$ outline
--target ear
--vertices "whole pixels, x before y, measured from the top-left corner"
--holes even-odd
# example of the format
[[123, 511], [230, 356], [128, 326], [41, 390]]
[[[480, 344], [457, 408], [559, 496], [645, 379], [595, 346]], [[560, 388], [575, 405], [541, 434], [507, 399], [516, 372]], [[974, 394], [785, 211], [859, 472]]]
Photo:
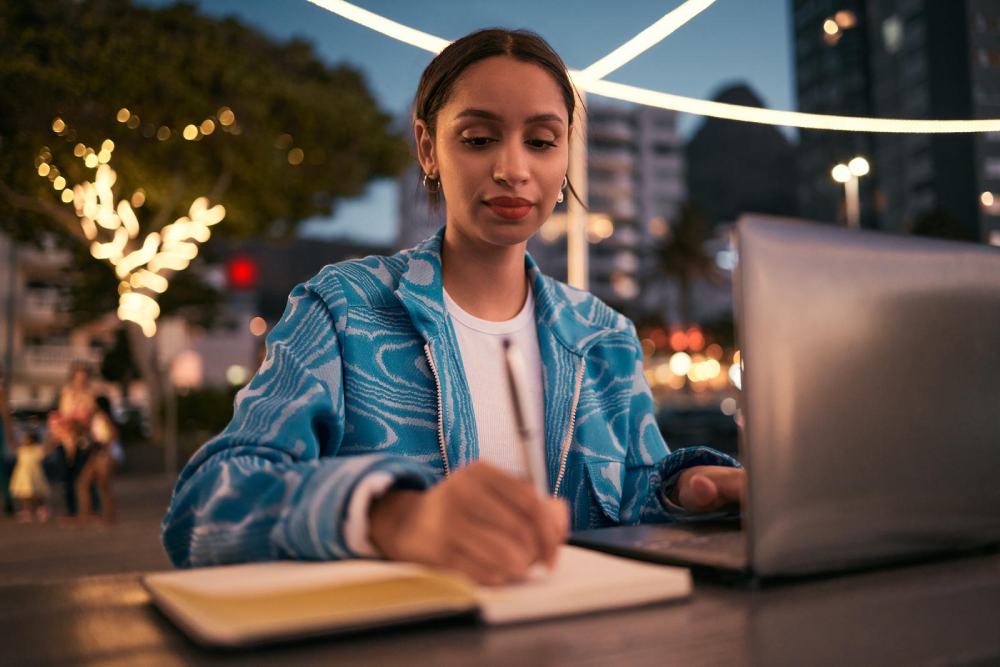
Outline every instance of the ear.
[[425, 121], [416, 118], [413, 125], [418, 160], [424, 174], [428, 174], [435, 178], [439, 178], [439, 173], [434, 146], [434, 138]]

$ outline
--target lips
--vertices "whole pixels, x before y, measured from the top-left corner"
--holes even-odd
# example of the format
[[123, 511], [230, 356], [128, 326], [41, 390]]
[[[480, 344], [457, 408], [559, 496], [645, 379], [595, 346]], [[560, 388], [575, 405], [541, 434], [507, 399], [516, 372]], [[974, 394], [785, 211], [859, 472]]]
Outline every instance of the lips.
[[522, 218], [529, 213], [533, 205], [529, 200], [515, 197], [497, 197], [485, 201], [485, 203], [494, 213], [503, 218], [513, 220]]

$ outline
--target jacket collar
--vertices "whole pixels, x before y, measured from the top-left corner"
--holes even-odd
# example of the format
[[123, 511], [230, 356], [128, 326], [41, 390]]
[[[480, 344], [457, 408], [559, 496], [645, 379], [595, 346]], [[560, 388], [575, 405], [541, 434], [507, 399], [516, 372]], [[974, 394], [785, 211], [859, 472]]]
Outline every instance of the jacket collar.
[[[595, 324], [586, 316], [587, 310], [593, 307], [594, 298], [588, 293], [568, 286], [544, 275], [530, 254], [525, 254], [525, 267], [534, 292], [536, 322], [550, 330], [561, 345], [571, 352], [581, 356], [598, 336], [609, 331], [609, 327]], [[444, 232], [443, 226], [436, 234], [404, 253], [407, 262], [395, 294], [409, 314], [414, 325], [426, 340], [438, 339], [446, 330], [447, 311], [444, 305], [441, 254]]]

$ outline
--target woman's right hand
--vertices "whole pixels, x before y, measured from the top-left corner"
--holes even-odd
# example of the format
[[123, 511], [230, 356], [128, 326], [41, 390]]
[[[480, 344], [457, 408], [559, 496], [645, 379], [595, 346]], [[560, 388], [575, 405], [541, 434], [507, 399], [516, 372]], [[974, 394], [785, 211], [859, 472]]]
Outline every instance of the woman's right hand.
[[538, 562], [554, 565], [557, 549], [567, 539], [569, 520], [568, 505], [562, 499], [540, 496], [528, 481], [513, 476], [489, 464], [478, 462], [467, 466], [426, 491], [393, 490], [373, 503], [369, 515], [369, 537], [382, 555], [391, 560], [408, 561], [460, 570], [482, 584], [497, 585], [523, 579], [532, 565]]

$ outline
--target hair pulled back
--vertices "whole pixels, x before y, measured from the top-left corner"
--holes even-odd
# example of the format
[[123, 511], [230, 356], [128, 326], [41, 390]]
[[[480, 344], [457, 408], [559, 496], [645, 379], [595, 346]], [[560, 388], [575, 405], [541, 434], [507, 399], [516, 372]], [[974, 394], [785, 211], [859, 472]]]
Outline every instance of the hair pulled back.
[[[536, 64], [551, 74], [561, 91], [565, 102], [570, 126], [573, 121], [576, 104], [575, 92], [562, 59], [542, 37], [528, 30], [511, 30], [499, 28], [488, 28], [471, 33], [453, 42], [438, 54], [423, 71], [414, 101], [413, 118], [425, 122], [432, 138], [435, 134], [438, 111], [446, 104], [459, 77], [471, 65], [494, 56], [508, 56], [523, 62]], [[437, 204], [440, 196], [438, 192], [428, 192], [431, 205]]]

